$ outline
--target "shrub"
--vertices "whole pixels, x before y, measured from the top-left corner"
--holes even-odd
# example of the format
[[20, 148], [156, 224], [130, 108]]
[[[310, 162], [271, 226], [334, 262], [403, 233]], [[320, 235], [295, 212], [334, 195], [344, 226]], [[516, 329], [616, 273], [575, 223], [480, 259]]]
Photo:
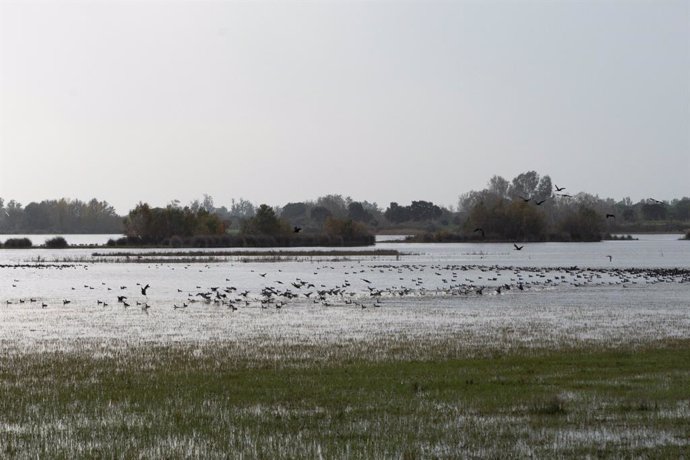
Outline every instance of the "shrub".
[[52, 238], [45, 241], [45, 246], [48, 248], [55, 249], [59, 249], [66, 248], [69, 246], [67, 242], [64, 237], [60, 236], [59, 236]]
[[29, 248], [33, 246], [32, 241], [28, 238], [11, 238], [6, 240], [4, 246], [6, 248]]

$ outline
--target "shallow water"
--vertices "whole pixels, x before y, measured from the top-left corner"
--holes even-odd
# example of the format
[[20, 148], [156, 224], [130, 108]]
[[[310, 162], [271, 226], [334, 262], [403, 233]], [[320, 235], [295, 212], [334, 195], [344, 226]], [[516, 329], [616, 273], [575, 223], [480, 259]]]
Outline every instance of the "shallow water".
[[[332, 260], [313, 257], [281, 262], [242, 262], [238, 258], [216, 263], [90, 263], [92, 249], [62, 249], [0, 250], [0, 336], [6, 345], [30, 350], [40, 346], [68, 348], [82, 341], [101, 343], [173, 343], [223, 340], [240, 341], [260, 338], [277, 342], [314, 343], [401, 337], [464, 337], [468, 347], [488, 346], [502, 340], [506, 346], [545, 346], [581, 342], [629, 343], [690, 336], [690, 241], [679, 241], [679, 235], [642, 236], [639, 241], [613, 241], [598, 243], [527, 243], [522, 251], [513, 250], [512, 244], [414, 244], [381, 242], [376, 247], [396, 249], [404, 254], [399, 257], [349, 257]], [[64, 258], [80, 260], [75, 263], [54, 262]], [[151, 285], [145, 296], [141, 292], [141, 285]], [[116, 296], [126, 296], [127, 308]]]

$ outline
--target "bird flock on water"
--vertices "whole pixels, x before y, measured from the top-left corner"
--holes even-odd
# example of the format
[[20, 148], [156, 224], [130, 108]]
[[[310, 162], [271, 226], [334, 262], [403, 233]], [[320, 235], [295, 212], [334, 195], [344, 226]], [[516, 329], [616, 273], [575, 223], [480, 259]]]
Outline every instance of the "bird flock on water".
[[[311, 303], [325, 307], [350, 306], [363, 310], [381, 307], [386, 301], [399, 298], [432, 295], [463, 296], [503, 295], [509, 293], [567, 285], [577, 287], [596, 285], [620, 285], [626, 287], [638, 284], [675, 283], [690, 283], [690, 271], [682, 269], [603, 269], [570, 267], [552, 268], [443, 264], [387, 264], [365, 265], [360, 261], [358, 265], [318, 265], [309, 280], [303, 275], [289, 278], [280, 269], [275, 272], [252, 272], [262, 281], [259, 289], [247, 289], [231, 284], [231, 278], [225, 278], [225, 286], [220, 283], [204, 287], [197, 284], [194, 288], [176, 287], [176, 300], [170, 302], [173, 310], [184, 310], [195, 304], [223, 307], [231, 311], [252, 307], [280, 310], [294, 302]], [[94, 306], [103, 308], [119, 306], [125, 309], [135, 305], [147, 314], [152, 306], [149, 299], [150, 284], [136, 283], [136, 290], [126, 285], [112, 286], [103, 281], [97, 286], [85, 284], [80, 289], [99, 292]], [[65, 297], [59, 300], [32, 296], [6, 299], [5, 305], [38, 305], [43, 309], [56, 304], [65, 307], [72, 303], [72, 299]], [[72, 268], [74, 264], [4, 264], [0, 268], [31, 269]], [[342, 270], [342, 281], [329, 284], [323, 280], [334, 278], [323, 274]], [[566, 188], [555, 185], [557, 196], [569, 197], [562, 192]], [[515, 242], [512, 250], [521, 251], [526, 247]], [[20, 279], [12, 279], [11, 288], [18, 288]], [[479, 227], [473, 230], [484, 238], [485, 231]], [[535, 205], [541, 206], [547, 199], [534, 200]], [[519, 197], [525, 202], [531, 202], [533, 197]], [[615, 219], [615, 214], [606, 214], [606, 219]], [[294, 226], [293, 232], [297, 233], [302, 229]], [[77, 291], [78, 287], [71, 287], [71, 291]], [[606, 255], [610, 262], [613, 256]], [[192, 266], [188, 264], [183, 268], [188, 269]]]
[[[174, 293], [166, 292], [165, 298], [174, 297], [178, 300], [164, 302], [175, 311], [198, 305], [222, 307], [234, 312], [242, 308], [281, 309], [293, 303], [309, 303], [325, 307], [350, 306], [364, 310], [368, 308], [379, 308], [388, 301], [403, 298], [427, 296], [473, 297], [552, 288], [560, 286], [575, 287], [616, 285], [623, 287], [664, 283], [690, 283], [690, 269], [595, 268], [563, 267], [555, 268], [445, 264], [394, 264], [390, 263], [360, 264], [337, 264], [316, 265], [310, 278], [291, 275], [280, 270], [269, 272], [253, 272], [260, 282], [259, 287], [254, 289], [242, 288], [225, 277], [225, 282], [209, 286], [196, 285], [192, 288], [176, 287]], [[85, 284], [80, 288], [72, 287], [71, 291], [96, 291], [95, 306], [103, 308], [118, 306], [126, 309], [135, 305], [147, 314], [152, 306], [149, 295], [150, 284], [137, 283], [136, 290], [124, 285], [112, 287], [103, 281], [100, 286]], [[37, 296], [5, 300], [6, 305], [18, 304], [39, 305], [43, 308], [49, 307], [48, 301]], [[65, 297], [51, 304], [68, 306], [73, 300]], [[342, 281], [327, 283], [324, 279], [331, 280], [341, 275]], [[12, 285], [15, 289], [21, 281], [14, 278]]]

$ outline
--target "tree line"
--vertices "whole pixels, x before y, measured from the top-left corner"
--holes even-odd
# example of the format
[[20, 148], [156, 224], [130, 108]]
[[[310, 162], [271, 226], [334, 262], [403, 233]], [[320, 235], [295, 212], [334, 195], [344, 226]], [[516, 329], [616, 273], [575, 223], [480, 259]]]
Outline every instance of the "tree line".
[[229, 206], [216, 207], [212, 197], [207, 195], [184, 206], [176, 199], [164, 207], [154, 207], [141, 202], [125, 216], [118, 216], [107, 202], [94, 199], [88, 202], [64, 199], [31, 203], [25, 207], [13, 200], [6, 203], [0, 197], [0, 233], [124, 233], [129, 240], [153, 244], [170, 244], [201, 245], [226, 244], [218, 237], [233, 238], [234, 245], [267, 245], [278, 240], [281, 245], [329, 241], [339, 242], [372, 241], [372, 234], [384, 232], [418, 234], [423, 241], [595, 241], [610, 233], [657, 231], [687, 231], [690, 226], [690, 197], [661, 201], [651, 198], [634, 203], [628, 197], [618, 201], [582, 192], [570, 195], [569, 184], [554, 184], [549, 176], [527, 171], [509, 180], [497, 175], [489, 179], [486, 188], [461, 194], [455, 208], [447, 207], [423, 200], [416, 200], [408, 204], [390, 203], [385, 209], [373, 202], [355, 200], [334, 193], [311, 200], [288, 203], [282, 206], [256, 205], [245, 199], [232, 200]]
[[123, 231], [123, 220], [106, 201], [100, 201], [95, 198], [87, 202], [63, 198], [58, 200], [45, 200], [37, 203], [32, 202], [25, 206], [14, 200], [6, 201], [0, 197], [0, 233], [5, 234], [30, 233], [40, 233], [44, 234], [57, 233], [81, 233], [88, 234], [119, 233]]

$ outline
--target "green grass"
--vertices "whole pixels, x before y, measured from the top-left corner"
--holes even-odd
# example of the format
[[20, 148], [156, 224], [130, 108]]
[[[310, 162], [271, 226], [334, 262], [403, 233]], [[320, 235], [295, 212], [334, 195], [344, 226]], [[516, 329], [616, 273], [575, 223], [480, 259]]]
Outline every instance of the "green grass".
[[376, 361], [337, 352], [333, 363], [299, 358], [298, 350], [277, 349], [267, 359], [245, 358], [227, 343], [200, 346], [135, 347], [94, 354], [89, 351], [6, 354], [0, 357], [0, 456], [56, 458], [95, 457], [134, 458], [241, 458], [420, 458], [601, 457], [635, 457], [678, 458], [686, 454], [690, 440], [690, 341], [660, 343], [643, 348], [525, 351], [471, 358], [439, 356], [421, 361], [395, 359]]

